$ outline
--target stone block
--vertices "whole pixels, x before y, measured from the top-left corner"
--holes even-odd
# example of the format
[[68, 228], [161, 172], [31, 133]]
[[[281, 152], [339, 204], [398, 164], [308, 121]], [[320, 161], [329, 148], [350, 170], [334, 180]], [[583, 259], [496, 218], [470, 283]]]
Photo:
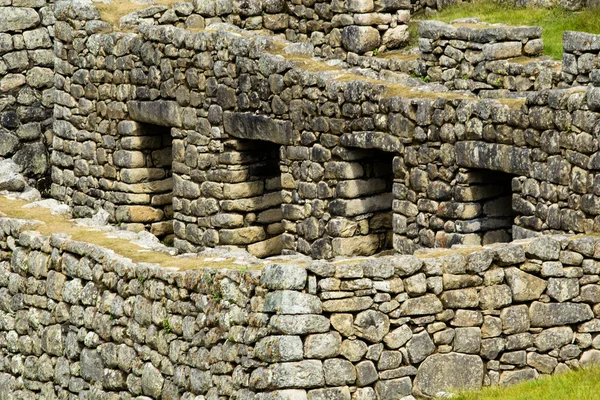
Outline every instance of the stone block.
[[534, 302], [530, 307], [529, 311], [531, 320], [531, 327], [550, 327], [573, 324], [590, 320], [594, 317], [593, 313], [589, 305], [578, 303], [548, 303]]
[[274, 332], [279, 332], [286, 335], [302, 335], [314, 333], [321, 333], [328, 332], [330, 327], [330, 322], [328, 318], [320, 315], [275, 315], [270, 318], [269, 325]]
[[34, 9], [25, 7], [15, 7], [3, 6], [2, 12], [4, 17], [0, 21], [0, 32], [22, 31], [36, 26], [40, 23], [40, 18], [38, 14]]
[[279, 389], [288, 388], [316, 388], [323, 387], [325, 383], [324, 379], [322, 362], [315, 360], [304, 360], [306, 361], [283, 363], [275, 364], [271, 367], [272, 373], [272, 378], [271, 383], [273, 388]]
[[374, 50], [379, 47], [381, 39], [378, 30], [372, 27], [351, 25], [352, 26], [346, 26], [342, 31], [342, 43], [344, 48], [348, 51], [361, 54]]
[[286, 290], [282, 290], [268, 293], [265, 299], [264, 307], [263, 311], [268, 313], [289, 314], [293, 315], [300, 314], [320, 314], [322, 310], [321, 302], [318, 297], [309, 294]]
[[446, 354], [436, 354], [429, 357], [419, 366], [417, 374], [414, 381], [415, 391], [426, 396], [435, 397], [441, 392], [452, 390], [478, 390], [482, 387], [484, 375], [484, 367], [483, 362], [479, 356], [475, 355], [468, 355], [453, 353]]
[[151, 102], [137, 101], [129, 101], [127, 105], [130, 116], [130, 118], [136, 121], [156, 125], [181, 128], [182, 126], [182, 108], [174, 101], [156, 100]]
[[278, 144], [291, 145], [295, 143], [297, 139], [293, 131], [291, 122], [277, 120], [252, 113], [246, 113], [230, 112], [228, 111], [223, 114], [223, 121], [225, 133], [238, 138], [247, 139], [262, 140]]
[[254, 350], [256, 357], [263, 361], [271, 363], [274, 362], [280, 362], [299, 361], [303, 359], [303, 348], [302, 341], [299, 336], [268, 336], [257, 342]]

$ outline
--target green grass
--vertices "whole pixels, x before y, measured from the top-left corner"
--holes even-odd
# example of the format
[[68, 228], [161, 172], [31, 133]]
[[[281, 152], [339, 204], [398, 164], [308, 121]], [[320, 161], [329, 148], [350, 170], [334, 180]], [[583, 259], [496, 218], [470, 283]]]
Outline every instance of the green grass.
[[545, 46], [544, 54], [557, 59], [562, 59], [562, 40], [563, 32], [567, 30], [600, 33], [600, 7], [591, 8], [577, 12], [570, 11], [557, 7], [549, 9], [532, 7], [521, 8], [502, 2], [490, 0], [475, 0], [471, 3], [460, 3], [443, 10], [435, 15], [425, 19], [433, 19], [448, 22], [456, 19], [470, 17], [479, 17], [483, 22], [496, 23], [504, 23], [510, 25], [518, 25], [541, 26], [543, 30], [543, 38]]
[[455, 400], [572, 400], [589, 400], [600, 399], [600, 367], [596, 366], [575, 371], [554, 375], [550, 377], [545, 377], [506, 388], [497, 386], [492, 388], [487, 388], [481, 391], [476, 392], [464, 393], [456, 397]]

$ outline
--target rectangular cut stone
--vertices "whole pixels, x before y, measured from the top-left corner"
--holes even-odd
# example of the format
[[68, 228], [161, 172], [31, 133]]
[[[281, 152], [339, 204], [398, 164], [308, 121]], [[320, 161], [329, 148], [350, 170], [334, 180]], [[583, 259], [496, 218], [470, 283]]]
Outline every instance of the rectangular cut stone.
[[292, 315], [301, 314], [321, 314], [322, 310], [321, 302], [318, 297], [309, 294], [288, 290], [282, 290], [268, 293], [265, 299], [263, 311], [267, 313], [288, 314]]
[[530, 307], [529, 312], [531, 320], [531, 326], [536, 327], [551, 327], [556, 326], [569, 325], [590, 320], [595, 317], [589, 305], [580, 303], [548, 303], [534, 302]]
[[332, 241], [332, 246], [335, 255], [342, 256], [366, 256], [374, 254], [379, 249], [379, 235], [373, 234], [374, 235], [358, 236], [343, 238], [334, 238]]
[[148, 123], [156, 125], [172, 127], [182, 127], [181, 108], [175, 101], [168, 101], [159, 100], [155, 101], [144, 102], [140, 101], [129, 101], [127, 104], [130, 116], [135, 121]]
[[600, 50], [600, 35], [583, 32], [565, 31], [563, 37], [563, 45], [564, 51], [570, 53], [578, 51], [596, 51]]
[[295, 142], [296, 136], [292, 128], [292, 123], [288, 121], [282, 121], [263, 116], [250, 113], [224, 112], [223, 119], [224, 129], [227, 134], [239, 138], [247, 139], [262, 140], [279, 144], [290, 145]]
[[304, 388], [321, 387], [325, 385], [323, 371], [322, 362], [315, 360], [304, 360], [306, 361], [274, 364], [272, 368], [273, 372], [272, 385], [275, 388]]
[[505, 59], [517, 57], [521, 56], [522, 48], [521, 42], [500, 42], [502, 43], [486, 44], [483, 47], [483, 55], [486, 60], [492, 60]]
[[393, 198], [392, 193], [385, 193], [378, 195], [361, 199], [345, 200], [338, 199], [331, 202], [329, 206], [329, 210], [333, 215], [350, 216], [355, 216], [372, 212], [390, 209]]
[[456, 143], [455, 147], [457, 164], [462, 167], [494, 170], [509, 173], [529, 176], [532, 163], [531, 160], [531, 150], [507, 145], [486, 143], [477, 141], [465, 141]]
[[362, 148], [367, 149], [377, 149], [388, 152], [396, 152], [401, 151], [403, 147], [399, 139], [387, 133], [379, 132], [357, 132], [355, 133], [345, 133], [340, 138], [340, 143], [345, 146]]

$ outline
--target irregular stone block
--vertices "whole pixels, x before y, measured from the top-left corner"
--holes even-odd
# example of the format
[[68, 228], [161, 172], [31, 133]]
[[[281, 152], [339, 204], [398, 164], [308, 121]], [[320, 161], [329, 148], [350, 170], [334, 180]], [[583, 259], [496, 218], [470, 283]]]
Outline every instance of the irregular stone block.
[[435, 295], [431, 294], [427, 294], [420, 297], [408, 299], [404, 301], [401, 305], [400, 310], [400, 315], [407, 316], [428, 315], [433, 314], [437, 314], [443, 310], [443, 306], [441, 301]]
[[375, 390], [377, 394], [378, 399], [383, 400], [395, 400], [400, 399], [411, 394], [412, 392], [412, 383], [410, 377], [403, 377], [403, 378], [387, 380], [380, 380], [376, 382], [375, 386]]
[[408, 342], [406, 346], [409, 358], [411, 363], [415, 364], [419, 363], [425, 359], [431, 354], [435, 351], [436, 347], [428, 333], [429, 332], [424, 331], [420, 333], [413, 336]]
[[273, 315], [269, 321], [269, 325], [275, 332], [279, 332], [288, 335], [303, 335], [313, 333], [323, 333], [329, 331], [330, 325], [329, 319], [320, 315]]
[[300, 361], [303, 357], [303, 348], [302, 341], [299, 336], [269, 336], [260, 340], [255, 346], [255, 354], [260, 360], [268, 362], [277, 362]]
[[182, 110], [176, 101], [155, 100], [146, 102], [138, 101], [129, 101], [127, 105], [131, 120], [132, 119], [139, 122], [151, 123], [149, 124], [171, 127], [182, 127], [182, 117], [181, 119]]
[[539, 299], [542, 293], [546, 290], [547, 282], [542, 279], [513, 267], [506, 270], [505, 273], [507, 283], [511, 289], [514, 301], [527, 301]]
[[486, 60], [493, 60], [506, 59], [511, 58], [520, 57], [522, 53], [522, 46], [521, 42], [501, 42], [503, 43], [485, 44], [483, 47], [483, 55]]
[[308, 388], [321, 387], [325, 385], [323, 371], [322, 362], [315, 360], [307, 360], [299, 362], [281, 363], [271, 366], [272, 374], [272, 378], [271, 383], [273, 388]]
[[589, 305], [578, 303], [546, 303], [534, 302], [530, 307], [529, 311], [531, 320], [531, 326], [536, 327], [549, 327], [573, 324], [590, 320], [594, 317], [593, 313]]
[[247, 139], [262, 140], [278, 144], [291, 145], [295, 143], [297, 139], [294, 134], [291, 122], [277, 120], [252, 113], [224, 112], [223, 117], [224, 130], [228, 134], [238, 138]]
[[309, 294], [286, 290], [267, 293], [265, 300], [263, 311], [268, 313], [289, 314], [320, 314], [322, 311], [321, 302], [318, 297]]
[[541, 352], [546, 352], [550, 350], [555, 350], [559, 349], [563, 346], [572, 342], [573, 338], [573, 330], [569, 327], [558, 327], [554, 328], [547, 329], [538, 334], [535, 339], [534, 342], [535, 347]]
[[360, 313], [355, 317], [353, 326], [356, 332], [356, 335], [374, 343], [380, 342], [389, 331], [390, 324], [388, 316], [378, 311], [371, 310], [367, 310]]
[[353, 364], [347, 360], [335, 358], [331, 358], [323, 361], [323, 368], [325, 380], [325, 383], [330, 386], [335, 386], [354, 385], [356, 378], [356, 371]]
[[361, 54], [371, 51], [379, 47], [380, 43], [380, 37], [378, 29], [368, 26], [360, 26], [353, 25], [347, 26], [342, 30], [342, 43], [344, 48], [348, 51]]
[[341, 335], [337, 332], [331, 332], [327, 333], [310, 335], [305, 339], [304, 348], [304, 354], [306, 358], [326, 359], [338, 356], [339, 354], [342, 341]]
[[2, 17], [0, 20], [0, 32], [18, 31], [22, 31], [38, 25], [40, 21], [40, 18], [37, 12], [33, 8], [19, 7], [14, 7], [2, 6]]
[[427, 396], [434, 397], [440, 392], [451, 390], [478, 390], [482, 387], [484, 374], [484, 369], [483, 362], [479, 356], [475, 355], [468, 355], [453, 353], [446, 354], [436, 354], [429, 357], [419, 366], [417, 374], [414, 381], [415, 391]]

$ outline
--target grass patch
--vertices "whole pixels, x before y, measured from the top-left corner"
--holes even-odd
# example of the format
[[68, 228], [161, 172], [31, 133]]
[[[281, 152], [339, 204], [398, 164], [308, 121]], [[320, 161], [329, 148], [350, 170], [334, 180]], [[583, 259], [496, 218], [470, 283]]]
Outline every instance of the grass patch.
[[483, 22], [496, 23], [501, 23], [518, 26], [526, 25], [533, 26], [541, 26], [543, 30], [543, 38], [545, 46], [544, 54], [560, 60], [563, 52], [562, 43], [563, 32], [567, 30], [600, 33], [600, 7], [591, 8], [576, 12], [569, 11], [559, 7], [549, 9], [536, 7], [517, 7], [507, 3], [490, 0], [475, 0], [471, 3], [461, 3], [443, 10], [432, 17], [422, 19], [433, 19], [448, 22], [456, 19], [470, 17], [479, 17]]
[[[132, 243], [127, 239], [111, 237], [109, 232], [104, 232], [85, 227], [75, 225], [71, 220], [59, 215], [52, 215], [47, 208], [22, 208], [27, 202], [19, 200], [12, 200], [0, 195], [0, 217], [3, 212], [7, 217], [21, 219], [41, 221], [45, 224], [31, 225], [31, 230], [37, 231], [46, 236], [56, 233], [64, 233], [70, 235], [73, 240], [94, 244], [111, 250], [120, 255], [130, 259], [134, 262], [142, 262], [159, 264], [164, 267], [169, 267], [183, 270], [209, 268], [220, 269], [239, 269], [246, 266], [239, 265], [230, 260], [216, 261], [199, 257], [177, 257], [164, 253], [149, 250]], [[262, 266], [252, 266], [248, 268], [262, 268]]]
[[457, 396], [454, 400], [570, 400], [580, 399], [585, 400], [600, 399], [600, 366], [592, 367], [546, 377], [516, 385], [511, 387], [499, 387], [487, 388], [481, 391], [464, 393]]
[[109, 23], [115, 27], [119, 28], [119, 22], [122, 17], [128, 14], [141, 9], [147, 8], [154, 5], [160, 5], [169, 6], [176, 2], [180, 1], [182, 0], [156, 0], [154, 4], [140, 4], [134, 3], [128, 0], [112, 0], [112, 4], [98, 3], [94, 3], [99, 12], [103, 21]]

